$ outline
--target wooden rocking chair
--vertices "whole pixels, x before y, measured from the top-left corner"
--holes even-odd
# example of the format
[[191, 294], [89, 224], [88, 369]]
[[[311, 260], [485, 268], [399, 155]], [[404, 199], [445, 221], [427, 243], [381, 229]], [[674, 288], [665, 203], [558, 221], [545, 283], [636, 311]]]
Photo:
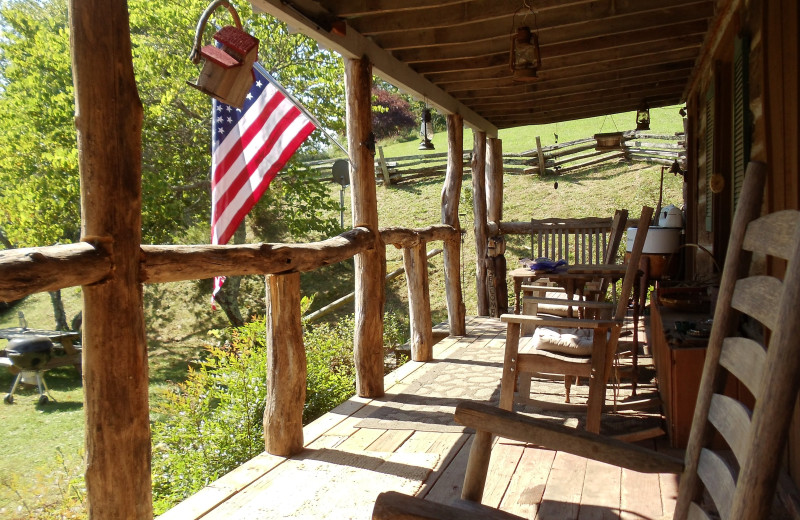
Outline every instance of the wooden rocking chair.
[[[747, 520], [770, 518], [783, 451], [800, 384], [800, 320], [796, 311], [800, 306], [800, 211], [781, 211], [756, 219], [760, 211], [766, 168], [762, 163], [750, 163], [733, 225], [689, 441], [684, 461], [639, 446], [542, 421], [480, 403], [461, 403], [454, 414], [459, 423], [477, 429], [470, 453], [462, 495], [469, 505], [467, 511], [391, 492], [378, 496], [372, 519], [516, 518], [509, 514], [479, 505], [485, 484], [493, 435], [535, 444], [642, 472], [681, 473], [678, 497], [673, 518]], [[748, 276], [751, 254], [756, 253], [788, 260], [783, 281], [769, 276]], [[769, 329], [767, 348], [755, 340], [737, 335], [739, 320], [745, 314]], [[753, 407], [722, 394], [727, 377], [734, 377], [753, 394]], [[711, 445], [726, 444], [733, 457], [727, 457]], [[706, 494], [714, 504], [702, 502]]]

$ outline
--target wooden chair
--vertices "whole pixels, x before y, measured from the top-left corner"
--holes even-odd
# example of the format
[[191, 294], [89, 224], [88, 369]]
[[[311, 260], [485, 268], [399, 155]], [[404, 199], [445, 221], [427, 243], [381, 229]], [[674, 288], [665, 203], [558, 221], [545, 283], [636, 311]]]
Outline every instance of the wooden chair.
[[[642, 472], [681, 474], [674, 518], [744, 520], [769, 518], [773, 506], [783, 452], [800, 385], [800, 319], [796, 310], [800, 307], [800, 211], [781, 211], [756, 219], [760, 212], [766, 169], [762, 163], [750, 163], [734, 220], [690, 436], [683, 461], [639, 446], [545, 422], [481, 403], [461, 403], [454, 414], [457, 422], [476, 429], [461, 498], [479, 504], [485, 484], [493, 435], [530, 443]], [[457, 509], [393, 493], [378, 496], [373, 519], [470, 518], [467, 514], [456, 516]], [[787, 260], [783, 281], [770, 276], [748, 275], [753, 253]], [[768, 329], [768, 346], [739, 334], [742, 319], [755, 319]], [[753, 394], [745, 403], [722, 394], [727, 378], [735, 378]], [[483, 509], [480, 518], [495, 518]], [[496, 518], [509, 518], [507, 512]]]
[[[614, 312], [612, 317], [588, 318], [569, 318], [508, 314], [501, 315], [501, 319], [507, 323], [506, 347], [501, 388], [500, 407], [512, 411], [514, 400], [514, 391], [519, 373], [519, 393], [523, 402], [536, 404], [546, 408], [564, 409], [566, 405], [530, 400], [530, 374], [555, 374], [564, 376], [566, 397], [566, 403], [570, 403], [570, 388], [575, 377], [589, 377], [586, 427], [588, 431], [599, 433], [601, 412], [605, 399], [606, 389], [623, 324], [627, 311], [627, 299], [632, 293], [638, 269], [638, 261], [642, 251], [653, 209], [645, 206], [642, 211], [632, 252], [623, 278], [621, 295], [616, 305], [610, 302], [600, 301], [572, 302], [575, 306], [601, 311], [606, 308]], [[525, 351], [519, 349], [522, 325], [532, 326], [535, 330], [532, 338], [523, 344], [528, 347]]]
[[[616, 263], [619, 247], [628, 219], [628, 210], [616, 210], [608, 228], [603, 223], [602, 234], [599, 229], [597, 222], [607, 222], [600, 219], [590, 218], [586, 229], [575, 227], [573, 241], [576, 245], [573, 258], [587, 260], [589, 265], [607, 265]], [[531, 284], [522, 284], [522, 314], [544, 313], [566, 317], [571, 314], [573, 295], [568, 295], [563, 287], [559, 287], [547, 278], [542, 278]], [[607, 276], [588, 284], [583, 293], [594, 299], [604, 299], [610, 280]], [[594, 245], [602, 243], [605, 248], [601, 256], [596, 252]], [[522, 334], [528, 334], [533, 332], [523, 327]], [[565, 239], [565, 245], [569, 247], [569, 241]], [[532, 236], [536, 236], [536, 225]], [[543, 243], [541, 236], [537, 242]], [[532, 237], [532, 244], [537, 243]], [[585, 248], [578, 248], [581, 243]], [[582, 221], [585, 219], [575, 219], [575, 221]]]

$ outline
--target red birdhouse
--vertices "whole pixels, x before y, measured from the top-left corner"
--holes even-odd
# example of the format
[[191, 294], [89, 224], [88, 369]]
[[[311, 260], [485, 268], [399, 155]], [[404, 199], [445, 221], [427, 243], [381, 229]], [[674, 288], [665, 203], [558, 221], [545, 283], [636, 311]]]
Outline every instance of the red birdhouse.
[[246, 96], [254, 81], [252, 67], [257, 58], [259, 40], [245, 32], [240, 27], [225, 26], [212, 37], [221, 45], [207, 45], [200, 49], [199, 57], [196, 61], [204, 60], [204, 65], [197, 80], [197, 84], [188, 83], [222, 102], [239, 108], [243, 106]]

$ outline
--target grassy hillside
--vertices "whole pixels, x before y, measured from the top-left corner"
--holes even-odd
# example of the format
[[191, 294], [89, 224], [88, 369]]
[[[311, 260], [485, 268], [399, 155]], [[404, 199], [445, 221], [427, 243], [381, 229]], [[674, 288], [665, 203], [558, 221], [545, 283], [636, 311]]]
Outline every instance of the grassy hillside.
[[[3, 456], [0, 460], [0, 518], [26, 518], [34, 516], [28, 508], [46, 488], [53, 501], [70, 492], [69, 476], [80, 473], [83, 441], [83, 395], [80, 379], [73, 368], [65, 368], [48, 372], [47, 379], [56, 402], [37, 408], [35, 391], [23, 388], [12, 406], [0, 406], [0, 438], [4, 439]], [[644, 203], [653, 206], [658, 202], [660, 167], [622, 163], [560, 176], [555, 190], [553, 177], [507, 175], [504, 180], [504, 221], [552, 217], [611, 216], [616, 208], [627, 208], [634, 217]], [[208, 330], [226, 325], [222, 311], [213, 311], [209, 305], [210, 281], [165, 284], [145, 287], [147, 331], [152, 397], [170, 380], [183, 379], [187, 366], [209, 340]], [[431, 178], [411, 184], [378, 188], [379, 226], [423, 227], [441, 222], [442, 178]], [[501, 132], [505, 151], [521, 151], [533, 148], [538, 134], [545, 145], [553, 143], [556, 132], [560, 142], [586, 137], [594, 133], [630, 129], [633, 125], [633, 113], [571, 123]], [[303, 292], [316, 295], [312, 311], [353, 290], [352, 260], [301, 275]], [[474, 278], [475, 250], [471, 201], [471, 177], [466, 170], [462, 188], [461, 225], [467, 232], [463, 244], [463, 291], [468, 315], [476, 312], [475, 282]], [[17, 307], [0, 315], [0, 327], [17, 326], [17, 312], [22, 311], [31, 327], [52, 329], [54, 322], [48, 294], [31, 295]], [[435, 324], [446, 320], [442, 255], [430, 259], [430, 292]], [[387, 311], [407, 317], [407, 294], [403, 276], [388, 284]], [[263, 277], [247, 277], [249, 293], [242, 303], [246, 314], [263, 313]], [[681, 130], [677, 108], [651, 110], [653, 131], [672, 132]], [[516, 267], [518, 258], [528, 255], [530, 244], [524, 237], [512, 237], [508, 243], [508, 268]], [[682, 179], [666, 173], [663, 202], [681, 205]], [[73, 288], [61, 292], [69, 319], [81, 309], [80, 289]], [[416, 141], [385, 145], [384, 152], [388, 157], [417, 153]], [[388, 272], [402, 266], [402, 252], [390, 246], [387, 250]], [[7, 370], [0, 370], [0, 390], [6, 392], [13, 380]], [[446, 137], [441, 131], [434, 140], [438, 152], [445, 150]], [[345, 195], [345, 223], [350, 221], [350, 190]], [[465, 149], [471, 149], [472, 132], [465, 131]], [[339, 185], [331, 185], [331, 196], [338, 201]]]

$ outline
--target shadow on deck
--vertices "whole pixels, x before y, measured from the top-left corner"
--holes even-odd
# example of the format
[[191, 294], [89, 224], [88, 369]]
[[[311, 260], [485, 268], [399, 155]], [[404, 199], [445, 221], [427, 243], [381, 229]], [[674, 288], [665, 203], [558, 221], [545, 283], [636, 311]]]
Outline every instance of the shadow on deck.
[[[497, 319], [475, 317], [468, 319], [466, 337], [447, 337], [434, 346], [434, 361], [426, 363], [408, 362], [386, 378], [386, 396], [380, 399], [352, 398], [304, 428], [306, 451], [290, 459], [265, 454], [259, 455], [162, 515], [159, 520], [202, 518], [207, 519], [275, 519], [292, 518], [369, 519], [377, 494], [392, 489], [446, 504], [459, 498], [473, 432], [453, 422], [453, 410], [460, 400], [498, 401], [506, 327]], [[494, 448], [483, 503], [532, 519], [626, 518], [653, 519], [671, 517], [677, 490], [677, 475], [643, 474], [573, 456], [499, 438]], [[604, 414], [603, 425], [609, 424], [613, 432], [651, 429], [660, 423], [660, 413]], [[563, 399], [563, 382], [541, 381], [533, 389], [537, 398]], [[644, 358], [639, 395], [657, 394], [649, 357]], [[541, 415], [566, 424], [581, 425], [582, 416], [524, 408], [525, 412]], [[668, 444], [664, 438], [644, 441], [647, 446], [662, 450]], [[586, 383], [573, 389], [574, 400], [585, 399]], [[626, 399], [626, 386], [623, 381], [616, 399]], [[607, 402], [614, 402], [613, 392], [610, 388]]]

